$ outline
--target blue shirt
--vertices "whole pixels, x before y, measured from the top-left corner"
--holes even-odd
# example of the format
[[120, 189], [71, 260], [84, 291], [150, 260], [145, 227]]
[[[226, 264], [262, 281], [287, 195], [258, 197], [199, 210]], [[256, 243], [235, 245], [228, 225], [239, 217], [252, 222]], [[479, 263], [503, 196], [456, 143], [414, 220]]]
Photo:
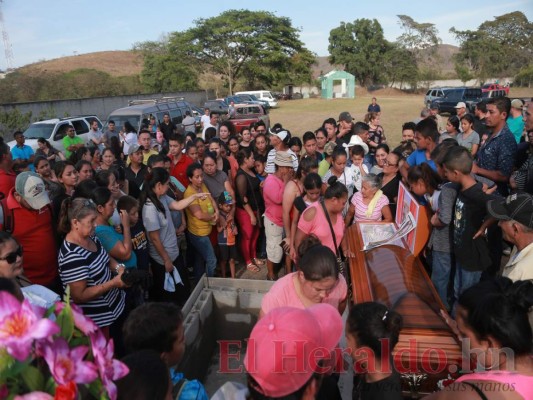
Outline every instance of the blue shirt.
[[[96, 235], [102, 244], [105, 250], [109, 253], [119, 240], [122, 242], [124, 241], [124, 236], [116, 231], [113, 226], [98, 225], [95, 230]], [[137, 260], [136, 255], [133, 250], [129, 259], [124, 261], [125, 260], [116, 260], [123, 262], [127, 268], [137, 268]]]
[[436, 166], [433, 160], [428, 160], [426, 157], [426, 150], [420, 150], [416, 149], [406, 160], [410, 167], [420, 165], [423, 163], [427, 163], [434, 171], [438, 171], [437, 170]]
[[[11, 151], [13, 160], [21, 159], [24, 160], [28, 160], [34, 155], [34, 151], [33, 150], [30, 146], [24, 144], [21, 148], [17, 145], [11, 149]], [[35, 171], [34, 167], [35, 166], [31, 163], [30, 162], [29, 167], [31, 171]]]
[[[188, 380], [184, 378], [184, 374], [177, 372], [174, 368], [170, 368], [170, 374], [173, 387], [174, 386], [179, 383], [181, 384], [181, 389], [179, 393], [175, 400], [207, 400], [209, 399], [204, 387], [198, 380]], [[181, 383], [179, 382], [184, 381]]]
[[[500, 171], [504, 176], [509, 177], [513, 171], [515, 156], [517, 149], [517, 144], [515, 139], [507, 124], [505, 124], [501, 131], [491, 136], [479, 150], [477, 153], [477, 165], [481, 168], [492, 171]], [[498, 182], [498, 191], [503, 195], [507, 194], [507, 182]]]

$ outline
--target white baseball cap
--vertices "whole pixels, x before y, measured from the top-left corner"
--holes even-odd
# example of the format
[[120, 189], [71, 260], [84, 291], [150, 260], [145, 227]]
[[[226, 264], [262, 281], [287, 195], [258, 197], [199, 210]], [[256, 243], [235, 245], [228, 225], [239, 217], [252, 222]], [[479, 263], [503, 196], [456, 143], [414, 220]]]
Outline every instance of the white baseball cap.
[[39, 210], [51, 203], [43, 180], [39, 175], [33, 172], [26, 171], [21, 173], [16, 177], [15, 190], [29, 205], [33, 210]]

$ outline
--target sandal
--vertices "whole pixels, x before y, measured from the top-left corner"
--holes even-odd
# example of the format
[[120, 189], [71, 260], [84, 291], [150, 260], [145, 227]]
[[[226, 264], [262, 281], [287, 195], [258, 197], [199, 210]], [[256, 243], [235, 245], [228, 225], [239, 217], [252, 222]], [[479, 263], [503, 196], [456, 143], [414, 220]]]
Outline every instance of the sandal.
[[267, 281], [277, 281], [278, 277], [277, 276], [271, 277], [267, 275], [266, 278]]
[[260, 272], [260, 268], [256, 265], [253, 263], [249, 263], [246, 267], [247, 270], [255, 273]]
[[264, 266], [266, 264], [265, 260], [257, 258], [255, 258], [254, 261], [255, 265], [260, 266]]

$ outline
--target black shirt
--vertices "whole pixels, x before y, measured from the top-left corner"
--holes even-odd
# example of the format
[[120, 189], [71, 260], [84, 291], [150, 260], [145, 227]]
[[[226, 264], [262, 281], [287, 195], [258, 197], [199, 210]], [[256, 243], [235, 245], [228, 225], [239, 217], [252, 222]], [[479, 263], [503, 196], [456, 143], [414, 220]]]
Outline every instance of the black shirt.
[[139, 189], [141, 187], [144, 181], [144, 179], [147, 173], [147, 167], [143, 164], [141, 164], [141, 166], [140, 170], [136, 173], [131, 169], [131, 164], [126, 168], [125, 169], [125, 177], [130, 183], [134, 183]]
[[497, 198], [495, 195], [488, 195], [483, 192], [481, 183], [477, 183], [465, 190], [460, 190], [457, 197], [455, 205], [454, 228], [454, 252], [456, 257], [456, 261], [460, 264], [462, 268], [468, 271], [482, 271], [491, 265], [490, 251], [485, 237], [472, 238], [479, 229], [487, 215], [486, 205], [488, 201]]
[[[386, 195], [389, 201], [389, 206], [391, 210], [393, 218], [395, 218], [396, 212], [396, 199], [398, 195], [399, 188], [399, 184], [401, 179], [401, 177], [398, 173], [392, 180], [387, 183], [381, 188], [382, 192]], [[380, 176], [382, 180], [384, 173], [381, 173], [377, 176]]]
[[163, 122], [158, 126], [163, 134], [164, 138], [168, 143], [169, 139], [174, 132], [174, 124], [171, 122], [170, 121], [168, 125]]

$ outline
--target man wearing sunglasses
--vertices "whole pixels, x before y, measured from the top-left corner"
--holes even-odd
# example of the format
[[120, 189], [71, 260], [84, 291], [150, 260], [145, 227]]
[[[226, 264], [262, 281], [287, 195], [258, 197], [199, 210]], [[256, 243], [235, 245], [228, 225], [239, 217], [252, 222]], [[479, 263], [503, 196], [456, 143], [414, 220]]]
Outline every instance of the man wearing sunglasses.
[[10, 232], [24, 250], [23, 268], [25, 277], [33, 284], [40, 284], [57, 293], [61, 293], [61, 286], [58, 274], [57, 247], [55, 240], [55, 233], [52, 227], [52, 217], [49, 197], [42, 178], [33, 172], [23, 172], [17, 176], [14, 188], [10, 191], [6, 201], [2, 202], [0, 221], [2, 230]]

